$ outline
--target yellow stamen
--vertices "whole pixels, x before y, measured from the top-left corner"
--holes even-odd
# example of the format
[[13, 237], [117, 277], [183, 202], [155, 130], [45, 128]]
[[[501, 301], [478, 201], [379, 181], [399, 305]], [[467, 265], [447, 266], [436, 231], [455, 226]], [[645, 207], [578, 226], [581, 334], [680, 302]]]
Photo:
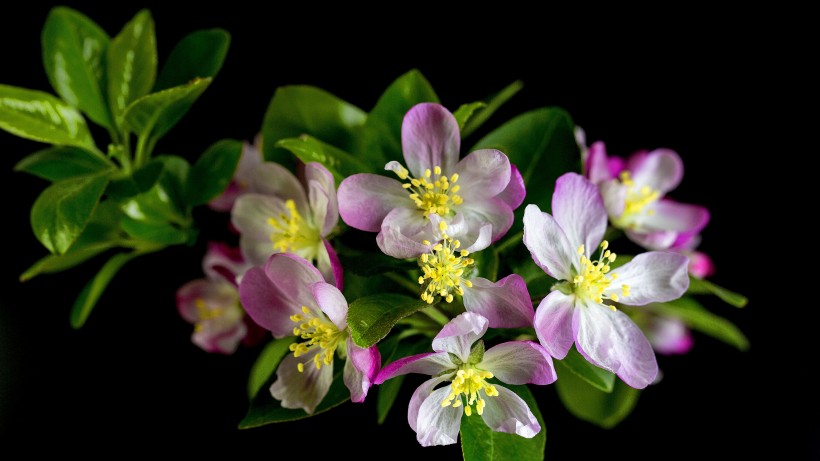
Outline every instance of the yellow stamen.
[[626, 188], [626, 194], [624, 211], [621, 215], [613, 219], [613, 223], [616, 227], [623, 228], [634, 228], [637, 226], [639, 219], [644, 213], [649, 216], [654, 215], [655, 210], [648, 207], [657, 201], [660, 197], [660, 191], [654, 190], [647, 185], [637, 188], [633, 180], [629, 171], [623, 171], [620, 175], [620, 181]]
[[486, 382], [486, 379], [492, 378], [493, 374], [487, 371], [477, 369], [471, 366], [467, 366], [458, 370], [451, 384], [450, 393], [441, 403], [442, 407], [451, 406], [455, 408], [464, 406], [465, 415], [471, 416], [473, 411], [471, 406], [475, 405], [478, 415], [482, 415], [486, 404], [481, 394], [482, 392], [485, 397], [491, 397], [498, 396], [498, 392], [495, 386]]
[[445, 240], [432, 248], [430, 253], [422, 255], [418, 260], [423, 273], [419, 278], [419, 284], [428, 283], [421, 295], [421, 299], [431, 304], [434, 302], [436, 295], [441, 296], [446, 302], [451, 303], [455, 294], [463, 295], [462, 285], [471, 287], [472, 283], [464, 278], [465, 272], [474, 265], [474, 261], [466, 250], [456, 251], [460, 246], [460, 242], [445, 235]]
[[[339, 350], [340, 356], [345, 354], [344, 345], [344, 332], [339, 330], [336, 326], [322, 315], [316, 317], [306, 306], [302, 306], [302, 312], [306, 315], [292, 315], [289, 319], [298, 323], [307, 320], [294, 328], [293, 334], [306, 341], [290, 344], [289, 349], [297, 359], [319, 347], [320, 351], [315, 354], [312, 360], [316, 369], [320, 369], [323, 365], [331, 365], [337, 348], [343, 348]], [[298, 371], [303, 373], [306, 362], [296, 364]]]
[[401, 180], [405, 180], [409, 178], [409, 182], [401, 186], [409, 192], [409, 197], [422, 212], [425, 218], [434, 213], [443, 217], [449, 216], [453, 211], [450, 207], [463, 203], [463, 199], [456, 194], [460, 190], [460, 186], [455, 184], [459, 178], [458, 174], [451, 175], [449, 179], [444, 175], [440, 166], [434, 166], [433, 170], [426, 169], [421, 178], [410, 178], [409, 173], [403, 166], [392, 169]]
[[[617, 274], [608, 275], [611, 269], [609, 264], [616, 260], [617, 255], [607, 250], [609, 243], [605, 240], [600, 246], [602, 251], [597, 261], [592, 261], [584, 255], [584, 245], [579, 246], [578, 251], [580, 258], [581, 271], [572, 280], [576, 294], [582, 298], [587, 299], [599, 304], [603, 304], [603, 300], [608, 299], [614, 302], [618, 302], [620, 298], [629, 296], [629, 285], [621, 285], [621, 295], [611, 292], [609, 288], [613, 281], [617, 278]], [[614, 312], [615, 306], [609, 306]], [[609, 294], [604, 292], [609, 290]]]
[[321, 236], [318, 230], [309, 223], [305, 222], [297, 209], [294, 201], [289, 199], [285, 203], [286, 213], [281, 213], [276, 217], [269, 218], [267, 222], [273, 229], [270, 235], [270, 239], [273, 245], [273, 250], [277, 252], [287, 252], [296, 253], [308, 259], [315, 259], [318, 245], [321, 241]]

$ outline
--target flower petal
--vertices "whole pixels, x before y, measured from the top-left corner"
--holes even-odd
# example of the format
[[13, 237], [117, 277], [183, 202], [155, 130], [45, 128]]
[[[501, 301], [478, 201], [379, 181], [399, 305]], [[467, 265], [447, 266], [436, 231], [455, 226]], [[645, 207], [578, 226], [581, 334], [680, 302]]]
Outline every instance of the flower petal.
[[715, 270], [714, 264], [709, 256], [703, 252], [693, 251], [689, 256], [689, 273], [698, 278], [706, 278], [714, 274]]
[[460, 188], [457, 194], [470, 200], [479, 200], [495, 196], [503, 192], [509, 183], [511, 170], [508, 157], [503, 153], [494, 149], [483, 149], [472, 152], [458, 162], [453, 171], [459, 175], [457, 184]]
[[502, 386], [495, 386], [498, 392], [497, 396], [484, 398], [485, 406], [482, 416], [485, 423], [494, 431], [515, 434], [527, 438], [532, 438], [540, 432], [541, 428], [536, 418], [527, 405], [517, 394]]
[[336, 192], [332, 175], [318, 163], [310, 162], [305, 167], [305, 171], [310, 209], [312, 219], [315, 226], [323, 237], [328, 235], [335, 227], [338, 222], [338, 205], [336, 197]]
[[446, 380], [446, 377], [436, 377], [428, 380], [424, 382], [416, 389], [411, 397], [408, 407], [408, 422], [411, 428], [416, 432], [419, 413], [419, 410], [423, 402], [429, 397], [436, 385]]
[[347, 327], [347, 320], [348, 304], [343, 294], [334, 285], [324, 282], [318, 282], [310, 285], [310, 289], [319, 307], [328, 317], [340, 331], [344, 331]]
[[351, 227], [364, 231], [375, 232], [379, 231], [385, 218], [391, 210], [402, 207], [415, 209], [415, 204], [409, 199], [407, 190], [403, 189], [400, 182], [395, 179], [373, 174], [355, 174], [343, 179], [338, 188], [338, 202], [339, 212], [344, 222]]
[[425, 219], [416, 209], [396, 208], [385, 217], [381, 230], [377, 237], [377, 243], [382, 252], [395, 258], [413, 258], [429, 251], [429, 246], [420, 243], [424, 240], [435, 241], [435, 236], [430, 221]]
[[683, 175], [683, 164], [679, 156], [676, 152], [669, 149], [656, 149], [643, 156], [639, 154], [630, 159], [629, 164], [632, 178], [638, 188], [648, 185], [650, 189], [659, 191], [663, 195], [677, 187], [681, 180]]
[[374, 384], [381, 384], [391, 378], [401, 375], [412, 373], [424, 374], [434, 376], [446, 370], [451, 369], [455, 370], [456, 366], [452, 362], [446, 352], [429, 352], [402, 358], [390, 363], [380, 370], [374, 380]]
[[545, 349], [540, 345], [531, 341], [509, 341], [495, 346], [485, 351], [484, 358], [480, 365], [482, 369], [489, 371], [502, 382], [510, 384], [533, 384], [544, 385], [553, 383], [557, 378], [551, 358]]
[[416, 424], [417, 440], [423, 447], [455, 444], [459, 433], [461, 419], [463, 412], [462, 407], [442, 406], [442, 402], [450, 393], [450, 387], [442, 387], [432, 392], [420, 405]]
[[363, 402], [365, 399], [381, 364], [381, 359], [379, 351], [375, 345], [368, 348], [361, 348], [353, 343], [352, 339], [348, 336], [347, 341], [347, 351], [348, 357], [345, 364], [343, 380], [346, 386], [351, 392], [351, 401], [358, 403]]
[[665, 199], [657, 202], [650, 207], [651, 214], [648, 213], [641, 218], [639, 230], [644, 231], [654, 231], [669, 230], [690, 235], [696, 235], [708, 224], [710, 217], [709, 211], [704, 207], [696, 205], [679, 203], [669, 199]]
[[678, 318], [654, 316], [651, 320], [648, 327], [647, 336], [654, 350], [658, 353], [667, 355], [684, 354], [691, 350], [693, 343], [693, 339], [691, 333], [684, 323]]
[[576, 248], [572, 247], [564, 231], [552, 216], [542, 212], [537, 205], [531, 204], [525, 208], [523, 242], [530, 252], [535, 263], [551, 276], [559, 280], [571, 280], [571, 268], [578, 258]]
[[611, 284], [606, 293], [615, 293], [622, 297], [620, 286], [629, 285], [629, 294], [618, 301], [624, 304], [638, 306], [656, 302], [665, 302], [679, 298], [689, 288], [688, 263], [688, 258], [680, 254], [668, 252], [647, 252], [637, 256], [630, 262], [612, 271], [611, 274], [617, 274], [616, 283]]
[[251, 176], [249, 188], [252, 192], [263, 195], [274, 196], [284, 201], [288, 199], [294, 200], [297, 210], [304, 216], [308, 213], [308, 204], [304, 189], [302, 185], [293, 173], [281, 165], [273, 162], [261, 162], [254, 170]]
[[586, 359], [595, 365], [613, 372], [627, 384], [635, 388], [642, 389], [654, 381], [658, 372], [658, 368], [654, 352], [647, 338], [629, 317], [621, 311], [613, 311], [607, 306], [590, 303], [576, 309], [573, 326], [575, 332], [577, 349]]
[[[313, 357], [322, 350], [317, 347], [312, 349], [308, 353], [297, 358], [292, 354], [288, 354], [282, 361], [277, 370], [277, 379], [270, 387], [271, 396], [280, 401], [282, 408], [302, 409], [309, 414], [313, 413], [318, 405], [326, 395], [332, 382], [333, 374], [333, 365], [323, 365], [319, 370], [315, 367]], [[297, 366], [300, 362], [305, 364], [303, 372], [299, 372]]]
[[566, 295], [557, 290], [552, 292], [541, 301], [535, 314], [535, 331], [540, 343], [551, 356], [560, 360], [565, 358], [574, 341], [574, 336], [572, 328], [572, 324], [575, 306], [575, 296]]
[[625, 234], [631, 241], [646, 249], [653, 250], [661, 250], [670, 248], [676, 241], [679, 234], [674, 231], [656, 231], [643, 233], [631, 230], [627, 230]]
[[432, 169], [436, 166], [440, 166], [445, 173], [452, 171], [458, 160], [460, 148], [460, 135], [457, 121], [453, 115], [445, 108], [439, 104], [431, 103], [420, 103], [411, 108], [404, 117], [402, 125], [402, 147], [405, 161], [410, 172], [417, 178], [423, 176], [426, 169]]
[[253, 172], [262, 162], [262, 155], [255, 145], [243, 141], [241, 155], [231, 183], [222, 194], [208, 203], [208, 206], [216, 211], [229, 212], [238, 197], [247, 191], [250, 183]]
[[251, 265], [245, 262], [240, 250], [225, 244], [217, 242], [209, 242], [206, 253], [203, 259], [202, 264], [203, 272], [211, 279], [223, 279], [235, 285], [238, 285], [238, 280], [241, 276]]
[[444, 351], [457, 355], [462, 361], [466, 362], [470, 354], [471, 346], [482, 337], [487, 330], [489, 321], [486, 318], [478, 314], [469, 312], [465, 312], [450, 320], [442, 329], [433, 340], [432, 345], [434, 351], [440, 352]]
[[625, 209], [627, 193], [627, 187], [619, 181], [615, 179], [599, 182], [599, 189], [601, 193], [607, 213], [612, 220], [616, 219], [624, 213]]
[[606, 152], [605, 145], [602, 141], [598, 141], [589, 146], [588, 157], [585, 166], [585, 171], [586, 175], [592, 183], [597, 184], [613, 178], [613, 176], [610, 171], [608, 158]]
[[[492, 243], [503, 237], [512, 225], [514, 218], [513, 211], [506, 203], [499, 199], [495, 198], [486, 198], [479, 201], [466, 201], [461, 207], [458, 214], [463, 216], [464, 221], [467, 225], [468, 230], [463, 240], [473, 242], [477, 241], [483, 227], [488, 224], [492, 225]], [[478, 251], [478, 249], [472, 251]]]
[[601, 194], [597, 186], [582, 176], [575, 173], [567, 173], [558, 178], [552, 200], [552, 210], [554, 218], [561, 226], [571, 245], [577, 247], [584, 243], [588, 258], [593, 253], [602, 240], [607, 226], [607, 214]]
[[467, 222], [465, 213], [457, 213], [452, 219], [448, 221], [434, 213], [429, 215], [429, 220], [435, 237], [430, 241], [438, 241], [443, 238], [442, 233], [438, 231], [441, 222], [443, 221], [448, 224], [446, 231], [447, 235], [460, 242], [460, 248], [472, 252], [483, 250], [492, 244], [492, 237], [493, 227], [492, 223], [487, 222], [476, 228], [474, 221], [472, 224], [474, 228], [470, 229], [471, 223]]
[[512, 274], [494, 283], [479, 277], [471, 280], [473, 286], [464, 288], [463, 302], [467, 311], [479, 314], [488, 319], [490, 328], [522, 328], [532, 326], [533, 322], [534, 312], [528, 290], [522, 277], [516, 274]]
[[316, 254], [316, 268], [320, 271], [327, 282], [333, 284], [342, 291], [344, 289], [343, 278], [343, 269], [340, 261], [333, 247], [326, 239], [322, 239], [318, 250]]
[[239, 197], [234, 205], [231, 217], [233, 226], [240, 232], [240, 247], [243, 255], [250, 265], [256, 266], [264, 264], [270, 255], [278, 251], [273, 246], [270, 236], [273, 230], [268, 220], [273, 217], [288, 213], [285, 202], [279, 198], [255, 193], [249, 193]]
[[196, 304], [204, 304], [210, 306], [225, 306], [237, 304], [238, 300], [236, 288], [231, 284], [221, 279], [196, 279], [185, 284], [177, 290], [176, 295], [177, 308], [180, 316], [190, 323], [198, 322], [202, 319], [201, 310]]
[[525, 183], [521, 174], [517, 167], [514, 164], [510, 164], [511, 170], [510, 179], [505, 190], [495, 197], [503, 201], [513, 210], [517, 209], [523, 202], [526, 195]]

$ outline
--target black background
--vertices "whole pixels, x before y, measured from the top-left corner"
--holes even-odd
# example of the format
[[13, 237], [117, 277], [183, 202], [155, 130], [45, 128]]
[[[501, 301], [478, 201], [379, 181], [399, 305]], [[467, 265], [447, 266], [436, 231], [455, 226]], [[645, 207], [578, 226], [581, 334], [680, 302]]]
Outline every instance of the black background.
[[[746, 455], [768, 446], [796, 450], [800, 457], [817, 456], [816, 422], [792, 431], [789, 422], [769, 415], [783, 404], [772, 388], [780, 380], [777, 365], [761, 353], [770, 339], [771, 304], [762, 301], [768, 290], [756, 273], [757, 248], [748, 235], [762, 224], [753, 198], [756, 189], [769, 187], [752, 158], [761, 155], [778, 160], [761, 141], [763, 108], [773, 97], [760, 73], [767, 67], [766, 38], [726, 18], [695, 19], [660, 15], [644, 21], [594, 23], [576, 12], [472, 12], [480, 18], [445, 14], [420, 7], [374, 20], [308, 5], [265, 11], [239, 3], [184, 8], [152, 3], [67, 2], [100, 24], [113, 37], [141, 6], [152, 8], [161, 63], [178, 40], [196, 28], [225, 27], [232, 35], [232, 46], [222, 71], [186, 118], [157, 145], [157, 152], [179, 154], [193, 161], [210, 143], [223, 138], [251, 140], [260, 128], [266, 106], [276, 87], [287, 84], [317, 85], [368, 111], [391, 80], [413, 67], [421, 69], [449, 109], [483, 97], [520, 78], [526, 87], [488, 123], [490, 127], [526, 110], [553, 104], [567, 109], [592, 140], [605, 140], [610, 154], [626, 155], [640, 148], [669, 147], [679, 152], [687, 166], [684, 182], [672, 195], [682, 201], [706, 204], [713, 213], [701, 249], [712, 255], [718, 270], [713, 281], [751, 296], [750, 305], [742, 311], [708, 298], [707, 307], [739, 324], [752, 342], [746, 354], [697, 333], [693, 352], [683, 357], [659, 357], [665, 380], [645, 391], [633, 415], [609, 432], [573, 418], [564, 410], [551, 387], [534, 388], [547, 424], [547, 459], [560, 460], [606, 456], [652, 459], [723, 454]], [[73, 299], [101, 261], [60, 274], [42, 276], [21, 285], [16, 277], [45, 252], [30, 232], [27, 212], [45, 183], [12, 170], [14, 163], [40, 146], [0, 131], [0, 171], [5, 243], [0, 311], [0, 442], [13, 445], [24, 435], [44, 435], [46, 440], [71, 440], [61, 448], [68, 452], [106, 452], [109, 440], [121, 449], [153, 451], [161, 446], [191, 454], [221, 450], [275, 457], [283, 450], [304, 455], [352, 453], [365, 460], [384, 457], [379, 445], [397, 453], [436, 459], [459, 459], [459, 447], [421, 449], [406, 422], [405, 408], [412, 386], [406, 387], [386, 425], [376, 426], [374, 398], [362, 405], [348, 404], [312, 419], [245, 431], [234, 429], [246, 410], [245, 381], [257, 350], [243, 350], [231, 357], [208, 355], [189, 343], [191, 328], [175, 313], [174, 292], [183, 283], [199, 276], [204, 243], [188, 248], [175, 248], [131, 262], [116, 277], [83, 330], [73, 331], [67, 319]], [[39, 39], [49, 5], [27, 5], [3, 14], [1, 83], [52, 92], [41, 63]], [[789, 438], [774, 437], [773, 430], [785, 428]], [[35, 450], [49, 448], [47, 443], [29, 446]]]

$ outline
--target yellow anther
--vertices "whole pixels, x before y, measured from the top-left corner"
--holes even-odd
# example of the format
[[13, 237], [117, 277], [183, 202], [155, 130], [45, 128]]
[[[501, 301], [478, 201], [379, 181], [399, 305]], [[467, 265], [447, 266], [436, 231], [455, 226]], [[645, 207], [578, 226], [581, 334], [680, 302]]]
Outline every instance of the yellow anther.
[[661, 197], [660, 191], [654, 190], [646, 184], [637, 189], [629, 171], [623, 171], [620, 175], [620, 181], [626, 188], [624, 212], [621, 215], [613, 219], [613, 223], [616, 227], [623, 228], [634, 228], [638, 225], [641, 215], [645, 214], [650, 216], [654, 214], [654, 210], [647, 208]]
[[444, 175], [440, 166], [435, 166], [431, 169], [426, 169], [421, 178], [412, 178], [404, 167], [390, 167], [400, 179], [405, 180], [409, 179], [409, 182], [402, 184], [403, 188], [409, 192], [409, 197], [422, 212], [425, 218], [434, 213], [443, 217], [452, 215], [451, 206], [463, 203], [463, 199], [457, 195], [460, 186], [450, 185], [458, 180], [458, 174], [453, 174], [449, 179]]
[[497, 389], [492, 385], [485, 381], [493, 377], [492, 373], [469, 366], [461, 365], [465, 368], [460, 368], [456, 373], [451, 383], [451, 391], [445, 399], [441, 402], [442, 407], [451, 406], [456, 408], [464, 406], [465, 415], [469, 416], [473, 413], [472, 405], [476, 405], [476, 412], [481, 416], [486, 404], [483, 397], [491, 397], [499, 395]]
[[[585, 246], [582, 244], [578, 247], [577, 252], [579, 255], [583, 255], [585, 252]], [[584, 259], [583, 257], [582, 260]]]
[[305, 222], [297, 209], [294, 200], [286, 200], [285, 205], [286, 213], [281, 213], [276, 217], [268, 218], [267, 223], [271, 226], [272, 230], [269, 237], [273, 245], [273, 250], [279, 252], [295, 252], [301, 250], [303, 252], [307, 251], [308, 259], [315, 258], [317, 244], [321, 241], [321, 237], [317, 229]]
[[418, 278], [420, 284], [427, 284], [421, 295], [421, 299], [431, 304], [434, 302], [436, 296], [441, 296], [448, 304], [454, 300], [454, 294], [463, 295], [462, 285], [471, 287], [472, 283], [464, 278], [465, 271], [474, 265], [474, 261], [466, 250], [456, 251], [461, 243], [446, 236], [444, 241], [433, 246], [429, 253], [424, 254], [418, 259], [423, 275]]
[[[441, 175], [442, 170], [441, 170], [440, 166], [435, 166], [434, 169], [434, 173], [437, 175]], [[429, 176], [428, 174], [427, 176]]]
[[440, 221], [439, 225], [439, 229], [442, 231], [446, 231], [448, 227], [447, 223], [444, 221]]
[[604, 240], [601, 245], [601, 249], [603, 250], [607, 250], [609, 246], [609, 242], [606, 240]]
[[425, 178], [430, 178], [431, 176], [431, 171], [429, 168], [425, 170], [424, 174]]
[[[319, 349], [313, 357], [314, 366], [318, 369], [323, 365], [331, 365], [336, 349], [341, 346], [344, 353], [344, 332], [340, 330], [331, 322], [322, 316], [317, 318], [305, 305], [301, 309], [305, 316], [295, 314], [290, 316], [291, 320], [298, 323], [307, 320], [293, 329], [293, 334], [305, 341], [291, 344], [289, 348], [297, 358], [304, 355], [317, 348]], [[305, 363], [300, 362], [296, 364], [299, 372], [303, 372]]]
[[[608, 250], [609, 243], [605, 241], [600, 245], [601, 251], [598, 260], [592, 261], [583, 254], [585, 251], [583, 244], [577, 249], [580, 256], [580, 272], [571, 279], [577, 296], [603, 305], [605, 298], [614, 302], [618, 302], [621, 296], [626, 297], [629, 291], [628, 287], [622, 289], [622, 294], [620, 297], [618, 294], [610, 292], [609, 288], [613, 281], [617, 278], [617, 274], [613, 274], [609, 275], [611, 268], [609, 264], [614, 262], [618, 256], [615, 253]], [[608, 306], [614, 310], [614, 306]]]

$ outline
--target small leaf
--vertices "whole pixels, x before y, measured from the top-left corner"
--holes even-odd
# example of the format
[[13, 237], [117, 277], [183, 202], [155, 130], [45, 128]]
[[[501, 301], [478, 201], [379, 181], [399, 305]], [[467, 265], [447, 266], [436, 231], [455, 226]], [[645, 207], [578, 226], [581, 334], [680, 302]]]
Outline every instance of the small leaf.
[[150, 92], [155, 81], [157, 65], [157, 52], [155, 38], [154, 23], [149, 10], [143, 9], [128, 23], [124, 27], [120, 33], [110, 41], [107, 54], [108, 100], [117, 125], [120, 126], [122, 122], [121, 118], [127, 107], [134, 101]]
[[590, 363], [582, 356], [577, 351], [574, 345], [563, 360], [554, 360], [554, 362], [559, 369], [568, 371], [595, 388], [606, 393], [612, 392], [615, 379], [615, 375], [611, 372], [600, 368]]
[[87, 176], [112, 170], [116, 168], [112, 163], [102, 156], [77, 147], [53, 147], [38, 151], [24, 158], [15, 165], [14, 170], [28, 173], [53, 182], [81, 176]]
[[289, 347], [294, 341], [296, 337], [287, 337], [271, 341], [261, 352], [252, 366], [248, 382], [248, 396], [252, 400], [256, 397], [265, 384], [271, 381], [271, 379], [279, 364], [289, 352]]
[[371, 168], [347, 152], [318, 140], [308, 135], [304, 135], [297, 138], [286, 138], [277, 142], [276, 147], [288, 150], [305, 163], [316, 162], [320, 163], [332, 173], [337, 185], [346, 177], [353, 174], [367, 172], [373, 172]]
[[129, 130], [141, 137], [147, 137], [153, 143], [167, 133], [172, 127], [177, 124], [212, 81], [209, 77], [202, 79], [196, 79], [184, 85], [146, 95], [136, 100], [125, 109], [123, 116], [125, 123]]
[[76, 329], [81, 328], [84, 324], [103, 292], [114, 276], [124, 264], [132, 259], [140, 253], [135, 251], [130, 253], [120, 253], [110, 258], [93, 279], [85, 286], [73, 305], [70, 317], [71, 326]]
[[478, 270], [478, 275], [491, 281], [496, 281], [498, 274], [500, 262], [498, 254], [493, 247], [474, 253], [470, 253], [469, 257], [475, 260], [475, 263]]
[[293, 167], [295, 163], [293, 156], [288, 151], [276, 146], [277, 141], [287, 138], [292, 138], [307, 134], [325, 143], [344, 149], [352, 147], [356, 128], [365, 124], [366, 114], [360, 109], [319, 88], [308, 86], [284, 86], [278, 88], [270, 102], [265, 115], [262, 128], [263, 141], [263, 152], [265, 160], [279, 163], [287, 167]]
[[370, 276], [392, 272], [405, 272], [409, 270], [418, 269], [418, 263], [415, 261], [410, 261], [387, 256], [382, 253], [373, 253], [369, 252], [357, 255], [349, 255], [339, 254], [339, 257], [345, 270], [361, 276]]
[[614, 383], [612, 392], [606, 393], [590, 385], [573, 373], [567, 372], [565, 368], [558, 367], [558, 378], [555, 385], [559, 398], [566, 408], [575, 416], [583, 420], [607, 429], [614, 427], [630, 414], [634, 408], [640, 395], [640, 390], [632, 388], [619, 379]]
[[217, 142], [212, 145], [203, 153], [192, 167], [186, 187], [186, 203], [191, 206], [204, 204], [219, 196], [229, 185], [239, 162], [242, 152], [242, 143], [236, 140], [226, 139]]
[[364, 348], [370, 347], [386, 336], [398, 321], [428, 306], [426, 302], [416, 298], [393, 294], [376, 294], [357, 299], [350, 304], [347, 321], [351, 332], [351, 337], [358, 346]]
[[215, 28], [216, 29], [201, 30], [191, 33], [182, 39], [171, 52], [157, 79], [154, 92], [185, 84], [197, 78], [215, 77], [221, 68], [228, 51], [230, 43], [230, 34], [223, 29]]
[[524, 87], [522, 81], [515, 81], [497, 93], [491, 96], [482, 107], [477, 109], [465, 122], [464, 127], [461, 131], [462, 139], [470, 135], [483, 125], [499, 108], [516, 94]]
[[742, 308], [746, 306], [749, 299], [742, 295], [726, 289], [706, 280], [697, 278], [690, 275], [690, 284], [688, 292], [692, 294], [711, 294], [715, 295], [725, 302], [737, 308]]
[[683, 297], [677, 300], [665, 303], [650, 304], [649, 309], [661, 315], [678, 318], [691, 328], [733, 346], [742, 351], [749, 349], [749, 342], [741, 330], [729, 321], [710, 312], [694, 299], [690, 297]]
[[40, 91], [31, 90], [0, 84], [0, 128], [20, 137], [40, 142], [62, 145], [77, 146], [95, 150], [95, 146], [82, 115], [74, 108], [51, 95]]
[[55, 7], [49, 12], [42, 34], [43, 62], [51, 85], [64, 101], [86, 113], [91, 120], [106, 128], [114, 128], [103, 88], [104, 72], [104, 60], [110, 39], [103, 29], [81, 13], [66, 7]]
[[462, 137], [464, 137], [463, 133], [463, 129], [466, 122], [479, 110], [487, 106], [487, 104], [483, 102], [474, 102], [472, 103], [462, 104], [453, 114], [458, 124], [460, 132], [462, 133]]
[[[377, 420], [378, 424], [383, 424], [390, 410], [394, 404], [404, 380], [405, 375], [401, 375], [390, 379], [378, 386], [377, 401]], [[431, 346], [430, 339], [425, 337], [418, 339], [410, 339], [399, 342], [394, 351], [389, 355], [389, 359], [385, 362], [384, 366], [398, 359], [429, 351]], [[379, 343], [379, 347], [385, 342], [396, 337], [392, 336]]]
[[31, 224], [35, 235], [42, 244], [53, 253], [60, 254], [65, 253], [79, 236], [87, 224], [109, 181], [108, 175], [103, 174], [92, 176], [80, 177], [54, 183], [43, 191], [35, 202], [31, 210]]

